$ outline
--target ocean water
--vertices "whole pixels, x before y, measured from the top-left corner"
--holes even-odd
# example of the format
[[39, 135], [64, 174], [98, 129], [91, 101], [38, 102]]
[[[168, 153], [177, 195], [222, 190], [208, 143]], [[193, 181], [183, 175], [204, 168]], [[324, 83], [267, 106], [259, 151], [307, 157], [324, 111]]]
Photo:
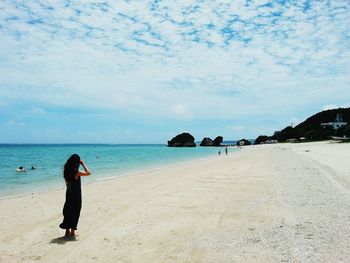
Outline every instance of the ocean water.
[[[73, 153], [77, 153], [86, 163], [93, 175], [82, 179], [83, 184], [106, 179], [112, 177], [118, 177], [132, 174], [144, 170], [153, 169], [178, 162], [185, 161], [217, 155], [217, 152], [223, 149], [212, 147], [178, 148], [167, 147], [164, 145], [76, 145], [71, 144], [67, 145], [0, 145], [0, 197], [3, 197], [26, 194], [64, 187], [63, 172], [63, 167], [66, 161]], [[16, 169], [21, 166], [26, 167], [26, 173], [17, 173]], [[35, 170], [30, 170], [33, 165]]]

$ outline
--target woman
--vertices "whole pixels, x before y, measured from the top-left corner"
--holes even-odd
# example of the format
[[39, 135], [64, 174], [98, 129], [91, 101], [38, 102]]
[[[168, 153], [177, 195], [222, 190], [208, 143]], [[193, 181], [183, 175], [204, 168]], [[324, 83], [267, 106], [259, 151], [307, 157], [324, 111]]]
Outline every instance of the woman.
[[[64, 167], [64, 177], [66, 184], [66, 200], [63, 209], [63, 214], [64, 218], [62, 223], [58, 226], [61, 228], [66, 230], [65, 237], [74, 237], [78, 222], [80, 214], [82, 200], [81, 191], [81, 183], [80, 176], [88, 176], [91, 174], [90, 171], [83, 160], [80, 159], [79, 155], [73, 154], [67, 161]], [[79, 166], [82, 165], [85, 171], [79, 171]]]

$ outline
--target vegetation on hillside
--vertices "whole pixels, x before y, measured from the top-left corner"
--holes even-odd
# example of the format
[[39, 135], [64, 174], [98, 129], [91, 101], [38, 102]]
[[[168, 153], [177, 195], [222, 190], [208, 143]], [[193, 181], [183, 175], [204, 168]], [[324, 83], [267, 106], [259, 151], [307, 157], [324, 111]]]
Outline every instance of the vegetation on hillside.
[[[255, 144], [259, 144], [268, 140], [276, 140], [282, 142], [293, 139], [298, 140], [303, 139], [311, 141], [318, 140], [326, 140], [333, 136], [337, 136], [341, 137], [345, 136], [350, 137], [350, 108], [340, 108], [338, 109], [326, 110], [318, 113], [310, 117], [303, 122], [298, 125], [294, 127], [288, 126], [280, 131], [276, 131], [272, 136], [261, 135], [256, 139]], [[344, 122], [348, 123], [347, 125], [336, 129], [332, 127], [324, 127], [320, 125], [323, 123], [334, 122], [337, 114], [341, 114]]]

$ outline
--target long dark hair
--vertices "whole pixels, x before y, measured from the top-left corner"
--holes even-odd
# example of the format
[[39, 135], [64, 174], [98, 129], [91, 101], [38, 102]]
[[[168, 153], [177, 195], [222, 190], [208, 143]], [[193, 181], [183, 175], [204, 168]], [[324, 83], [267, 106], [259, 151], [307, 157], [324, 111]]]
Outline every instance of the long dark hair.
[[69, 182], [73, 180], [78, 171], [80, 163], [80, 156], [77, 154], [73, 154], [67, 161], [65, 165], [64, 166], [64, 177], [66, 182]]

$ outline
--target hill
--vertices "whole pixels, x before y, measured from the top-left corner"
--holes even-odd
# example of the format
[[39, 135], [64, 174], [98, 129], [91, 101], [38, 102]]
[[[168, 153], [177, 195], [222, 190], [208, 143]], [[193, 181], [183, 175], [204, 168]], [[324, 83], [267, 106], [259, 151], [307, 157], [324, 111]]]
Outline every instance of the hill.
[[[276, 131], [272, 136], [261, 135], [256, 139], [255, 144], [259, 144], [264, 141], [269, 140], [277, 140], [281, 142], [292, 139], [301, 140], [299, 139], [314, 140], [325, 140], [330, 138], [330, 136], [350, 136], [350, 108], [337, 108], [339, 109], [326, 110], [318, 113], [308, 118], [303, 122], [294, 127], [288, 126], [280, 131]], [[342, 127], [333, 127], [338, 123], [334, 123], [337, 117], [338, 117], [337, 121], [341, 121], [348, 124], [344, 125], [344, 124], [338, 125]], [[325, 125], [328, 123], [330, 125]]]

